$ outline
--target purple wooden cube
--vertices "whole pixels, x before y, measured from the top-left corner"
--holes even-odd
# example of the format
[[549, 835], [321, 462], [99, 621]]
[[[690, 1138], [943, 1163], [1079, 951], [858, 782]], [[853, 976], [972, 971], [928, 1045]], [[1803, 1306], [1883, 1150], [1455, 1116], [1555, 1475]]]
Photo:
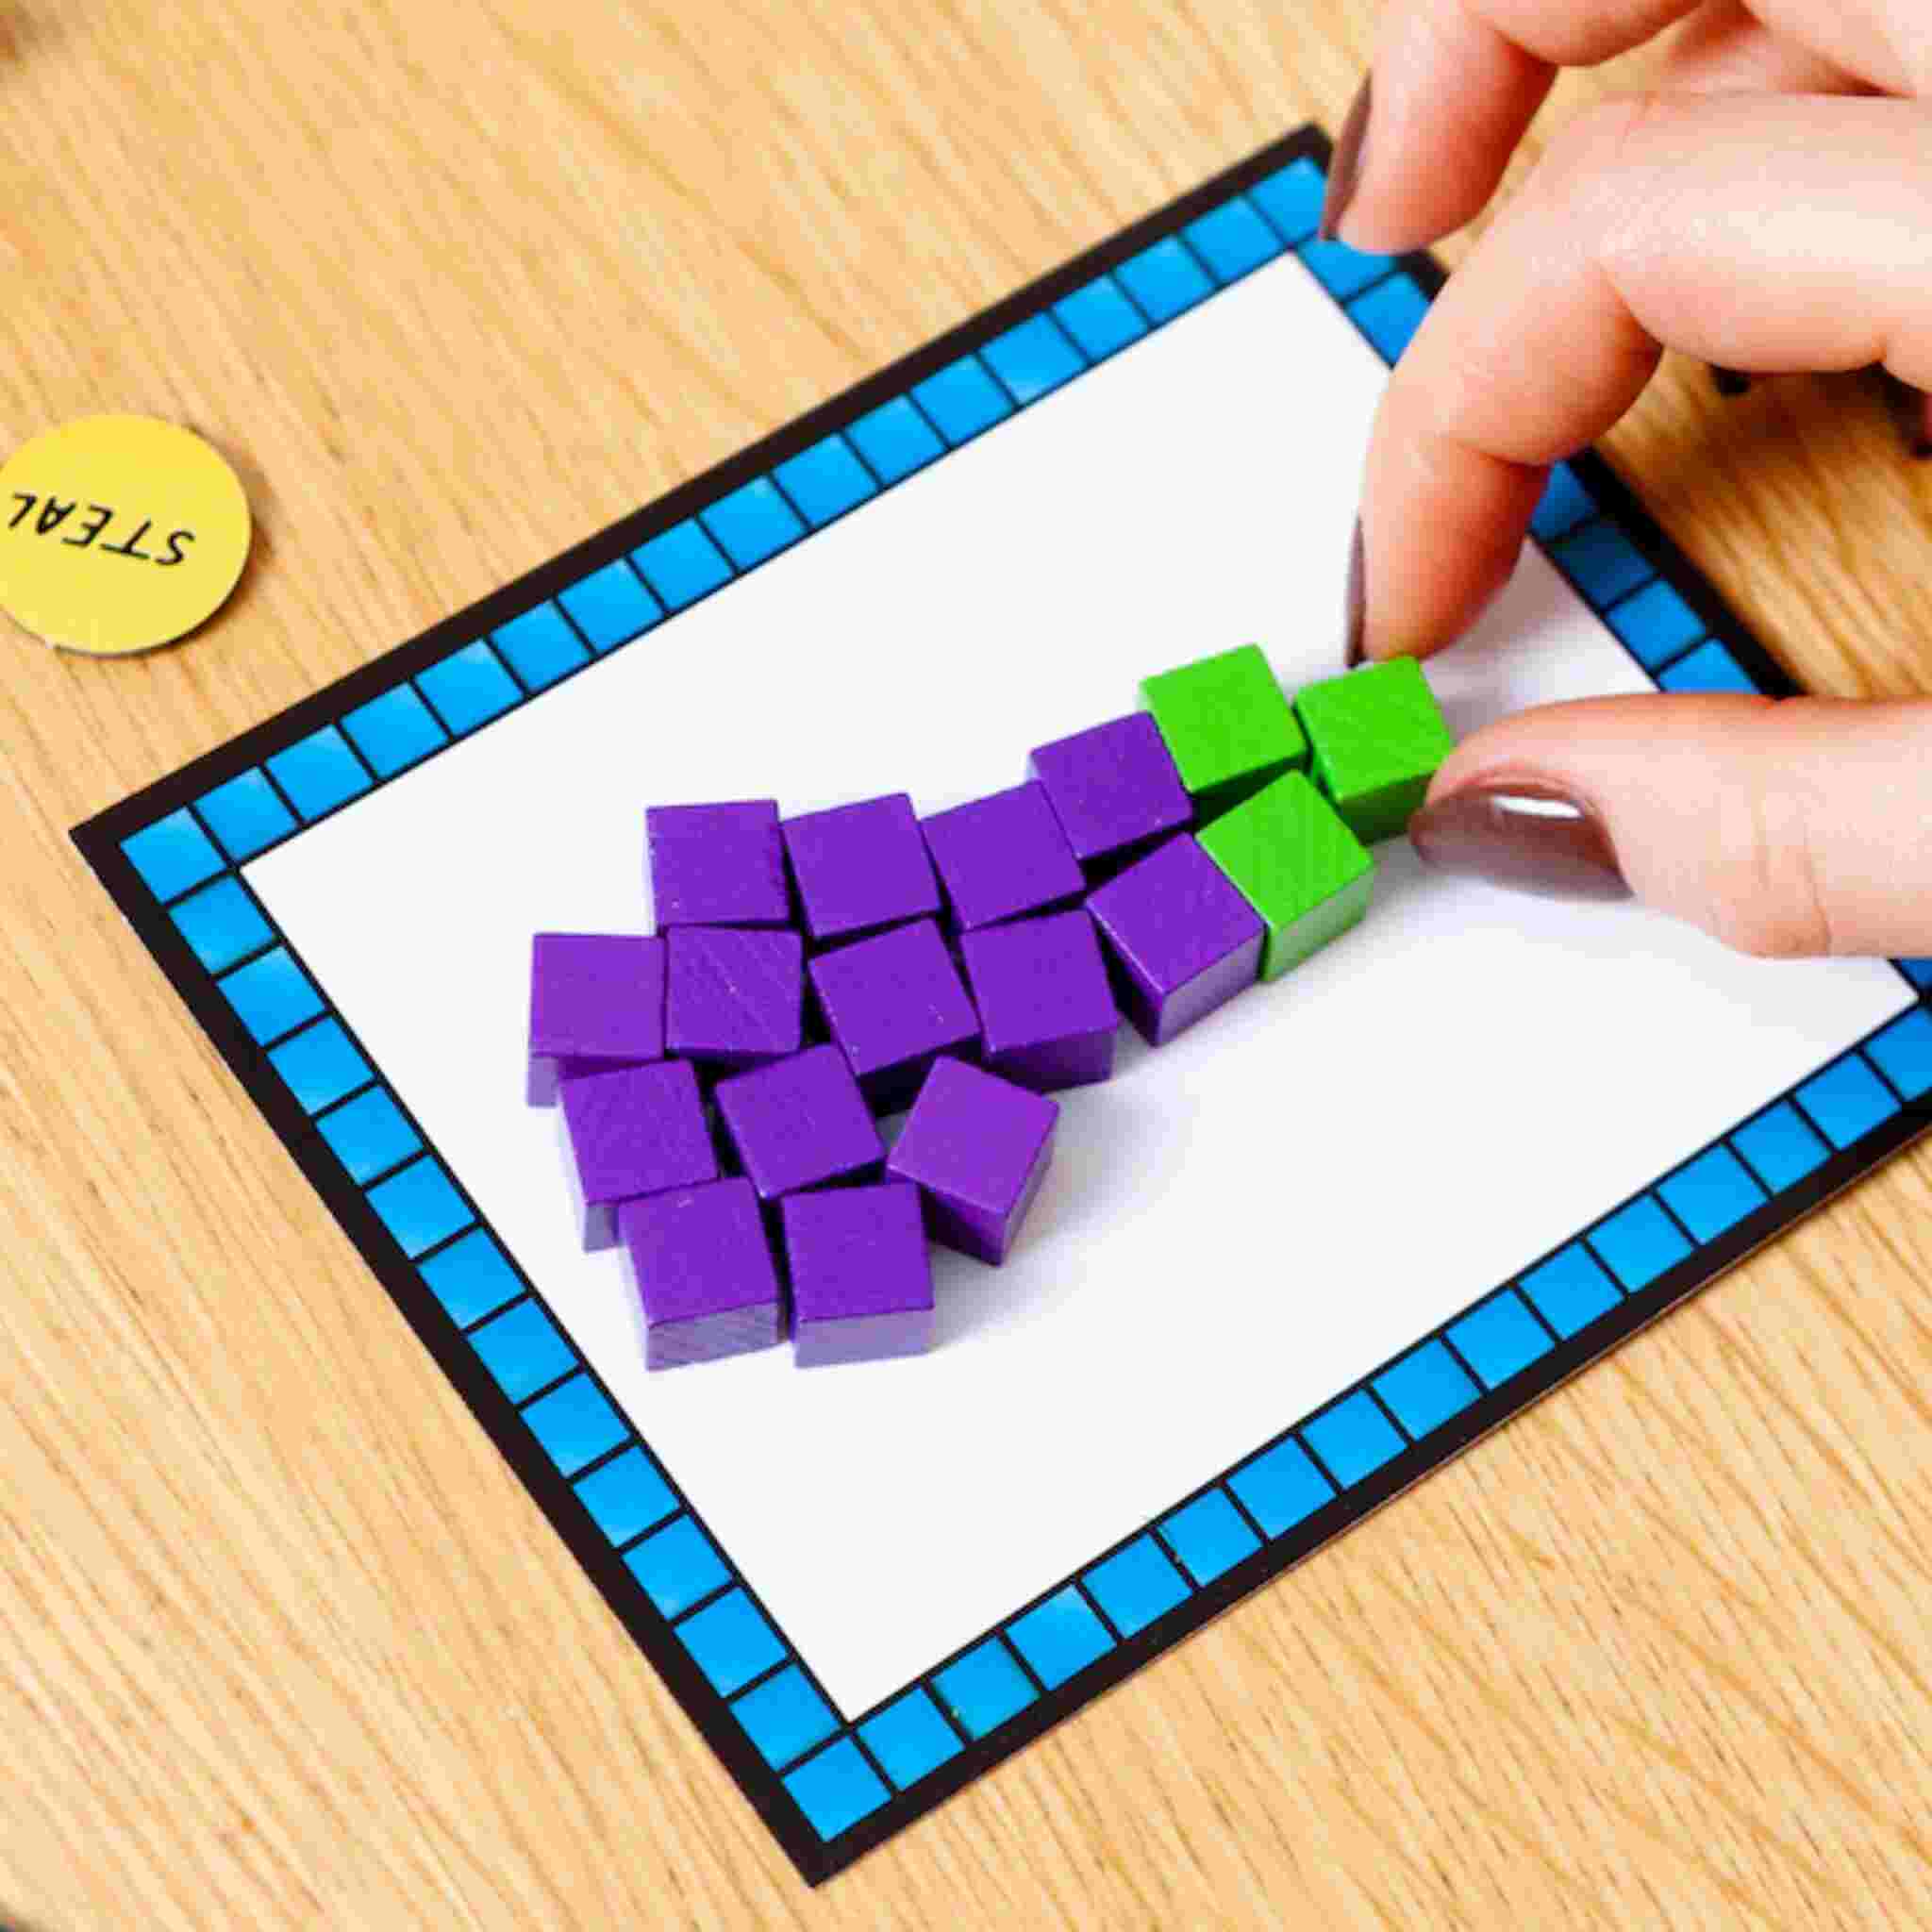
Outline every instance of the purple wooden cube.
[[1182, 835], [1157, 848], [1090, 895], [1087, 905], [1114, 961], [1127, 1016], [1151, 1045], [1162, 1045], [1257, 981], [1267, 929], [1258, 915], [1191, 835]]
[[779, 926], [789, 924], [791, 909], [775, 800], [657, 807], [646, 811], [648, 862], [657, 924], [660, 933], [682, 925]]
[[1102, 1081], [1111, 1075], [1119, 1020], [1091, 917], [1083, 908], [964, 934], [960, 948], [980, 1017], [986, 1068], [1039, 1093]]
[[888, 1183], [789, 1196], [780, 1207], [791, 1284], [795, 1363], [804, 1367], [907, 1356], [928, 1350], [934, 1336], [934, 1291], [918, 1191], [908, 1183]]
[[724, 1069], [741, 1070], [798, 1052], [803, 1039], [804, 946], [797, 933], [685, 925], [666, 935], [668, 953], [665, 1037], [668, 1053]]
[[808, 932], [816, 942], [842, 940], [939, 912], [940, 891], [908, 795], [900, 793], [784, 820], [781, 830], [800, 895]]
[[665, 948], [662, 940], [617, 935], [539, 933], [533, 940], [526, 1099], [534, 1107], [554, 1104], [560, 1079], [658, 1060], [664, 1057]]
[[923, 820], [922, 829], [949, 902], [955, 929], [968, 931], [1078, 900], [1086, 883], [1074, 852], [1041, 783], [1031, 781]]
[[839, 1048], [827, 1043], [719, 1082], [714, 1097], [727, 1134], [760, 1199], [769, 1202], [801, 1190], [868, 1175], [883, 1160], [883, 1143], [849, 1064]]
[[645, 1320], [647, 1370], [658, 1370], [714, 1359], [774, 1345], [783, 1338], [784, 1322], [776, 1267], [754, 1191], [743, 1178], [732, 1178], [627, 1202], [619, 1209], [618, 1225]]
[[936, 1241], [994, 1265], [1002, 1263], [1049, 1170], [1059, 1108], [1057, 1102], [952, 1058], [941, 1058], [934, 1066], [887, 1161], [888, 1177], [912, 1182], [921, 1190], [928, 1232]]
[[1139, 711], [1036, 749], [1029, 758], [1029, 770], [1041, 781], [1078, 859], [1085, 865], [1103, 869], [1115, 866], [1137, 849], [1190, 824], [1192, 808], [1177, 769], [1151, 714]]
[[695, 1075], [686, 1062], [669, 1061], [565, 1079], [560, 1088], [562, 1120], [566, 1130], [567, 1170], [587, 1251], [593, 1252], [616, 1244], [616, 1208], [626, 1200], [717, 1179], [719, 1169]]
[[928, 919], [852, 943], [813, 958], [808, 972], [833, 1041], [845, 1055], [870, 1104], [882, 1112], [909, 1103], [937, 1055], [944, 1051], [977, 1050], [978, 1016], [936, 923]]

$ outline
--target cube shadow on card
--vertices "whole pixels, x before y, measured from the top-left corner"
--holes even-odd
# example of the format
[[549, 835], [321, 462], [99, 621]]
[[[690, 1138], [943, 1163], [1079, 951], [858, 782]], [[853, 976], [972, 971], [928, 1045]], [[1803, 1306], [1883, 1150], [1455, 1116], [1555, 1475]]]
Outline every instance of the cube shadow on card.
[[656, 1370], [707, 1361], [774, 1345], [784, 1337], [783, 1306], [777, 1271], [754, 1189], [738, 1176], [625, 1202], [618, 1212], [618, 1227], [645, 1324], [647, 1369]]
[[721, 1081], [713, 1094], [725, 1135], [761, 1201], [769, 1204], [798, 1191], [870, 1178], [884, 1158], [884, 1145], [848, 1061], [837, 1045], [825, 1044]]
[[1077, 901], [1087, 882], [1041, 783], [1031, 781], [931, 816], [922, 822], [922, 829], [946, 897], [953, 929], [964, 932]]
[[1040, 781], [1079, 862], [1092, 875], [1115, 869], [1153, 842], [1190, 826], [1193, 806], [1153, 716], [1138, 711], [1035, 749], [1029, 757], [1029, 771]]
[[1267, 929], [1258, 913], [1192, 836], [1182, 835], [1157, 848], [1090, 895], [1088, 905], [1115, 969], [1124, 1009], [1150, 1045], [1161, 1046], [1257, 981]]
[[806, 930], [816, 944], [839, 942], [941, 911], [940, 888], [908, 795], [898, 793], [783, 820], [781, 833], [800, 898]]
[[903, 1182], [888, 1181], [854, 1188], [790, 1195], [780, 1208], [793, 1309], [794, 1361], [802, 1368], [921, 1354], [932, 1346], [935, 1320], [933, 1280], [917, 1189]]
[[1259, 970], [1264, 980], [1274, 980], [1361, 921], [1369, 908], [1375, 862], [1329, 804], [1301, 773], [1291, 773], [1265, 788], [1198, 835], [1201, 846], [1259, 915], [1268, 930]]
[[979, 1017], [936, 923], [928, 918], [819, 955], [809, 964], [810, 980], [833, 1042], [843, 1052], [871, 1107], [883, 1113], [908, 1104], [941, 1053], [978, 1053]]
[[542, 1107], [555, 1104], [560, 1079], [654, 1061], [664, 1057], [665, 947], [661, 939], [617, 935], [544, 932], [533, 939], [526, 1096], [529, 1105]]
[[567, 1171], [586, 1251], [593, 1252], [617, 1243], [616, 1214], [622, 1202], [718, 1178], [718, 1164], [694, 1071], [682, 1061], [665, 1061], [566, 1079], [560, 1089]]
[[984, 1059], [988, 1070], [1041, 1093], [1106, 1080], [1112, 1074], [1119, 1018], [1092, 920], [1084, 908], [964, 934], [960, 945], [969, 983], [980, 1013]]
[[797, 1053], [803, 1044], [804, 946], [799, 935], [788, 931], [682, 925], [667, 934], [666, 1052], [718, 1070], [739, 1071]]
[[645, 812], [648, 865], [657, 926], [660, 933], [683, 925], [784, 926], [791, 913], [776, 801], [759, 800], [716, 804], [652, 807]]
[[928, 1232], [937, 1242], [993, 1265], [1003, 1263], [1050, 1169], [1059, 1108], [1057, 1102], [956, 1059], [941, 1058], [934, 1065], [887, 1160], [888, 1176], [914, 1183], [921, 1191]]

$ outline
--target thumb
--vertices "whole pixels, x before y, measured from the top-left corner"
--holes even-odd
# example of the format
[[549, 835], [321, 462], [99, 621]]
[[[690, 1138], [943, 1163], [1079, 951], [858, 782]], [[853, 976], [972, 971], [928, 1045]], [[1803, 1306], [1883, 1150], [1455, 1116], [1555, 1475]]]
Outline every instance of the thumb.
[[1475, 732], [1444, 762], [1408, 832], [1426, 864], [1552, 897], [1635, 898], [1698, 925], [1733, 948], [1762, 957], [1932, 955], [1932, 702], [1884, 703], [1684, 694], [1588, 700], [1528, 710]]

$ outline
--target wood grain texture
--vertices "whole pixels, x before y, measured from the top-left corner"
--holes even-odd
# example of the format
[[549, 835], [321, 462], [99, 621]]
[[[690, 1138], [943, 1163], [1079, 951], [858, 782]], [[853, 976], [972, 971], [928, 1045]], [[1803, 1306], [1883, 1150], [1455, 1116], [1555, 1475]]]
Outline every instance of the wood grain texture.
[[[197, 425], [240, 465], [261, 525], [255, 565], [231, 610], [188, 647], [122, 665], [61, 658], [0, 627], [0, 765], [8, 796], [0, 919], [0, 1918], [30, 1932], [220, 1927], [1579, 1926], [1776, 1927], [1921, 1924], [1932, 1857], [1932, 1158], [1913, 1156], [816, 1895], [806, 1892], [235, 1088], [69, 848], [67, 826], [498, 585], [1310, 115], [1337, 125], [1370, 42], [1366, 2], [732, 0], [0, 0], [0, 441], [104, 408], [148, 410]], [[1855, 383], [1779, 383], [1722, 408], [1695, 370], [1674, 365], [1609, 447], [1664, 523], [1814, 687], [1848, 693], [1924, 689], [1932, 625], [1932, 472], [1904, 467], [1879, 404]], [[1556, 115], [1606, 82], [1566, 82]]]

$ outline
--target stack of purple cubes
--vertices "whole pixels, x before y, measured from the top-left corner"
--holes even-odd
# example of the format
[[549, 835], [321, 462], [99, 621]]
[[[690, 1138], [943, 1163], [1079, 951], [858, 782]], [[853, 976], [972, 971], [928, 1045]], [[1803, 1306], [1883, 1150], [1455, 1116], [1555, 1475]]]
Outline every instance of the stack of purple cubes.
[[[650, 1368], [673, 1367], [774, 1345], [790, 1333], [801, 1366], [909, 1355], [932, 1346], [935, 1310], [930, 1241], [998, 1266], [1010, 1251], [1051, 1162], [1059, 1106], [1046, 1095], [1110, 1076], [1122, 1008], [1151, 1044], [1164, 1043], [1257, 980], [1263, 923], [1191, 836], [1191, 804], [1153, 719], [1139, 712], [1034, 751], [1027, 782], [921, 821], [904, 793], [781, 820], [775, 801], [656, 807], [646, 813], [647, 861], [659, 930], [656, 937], [542, 933], [533, 942], [528, 1101], [559, 1107], [568, 1169], [584, 1246], [624, 1250], [643, 1311]], [[890, 1152], [878, 1122], [910, 1108]]]

